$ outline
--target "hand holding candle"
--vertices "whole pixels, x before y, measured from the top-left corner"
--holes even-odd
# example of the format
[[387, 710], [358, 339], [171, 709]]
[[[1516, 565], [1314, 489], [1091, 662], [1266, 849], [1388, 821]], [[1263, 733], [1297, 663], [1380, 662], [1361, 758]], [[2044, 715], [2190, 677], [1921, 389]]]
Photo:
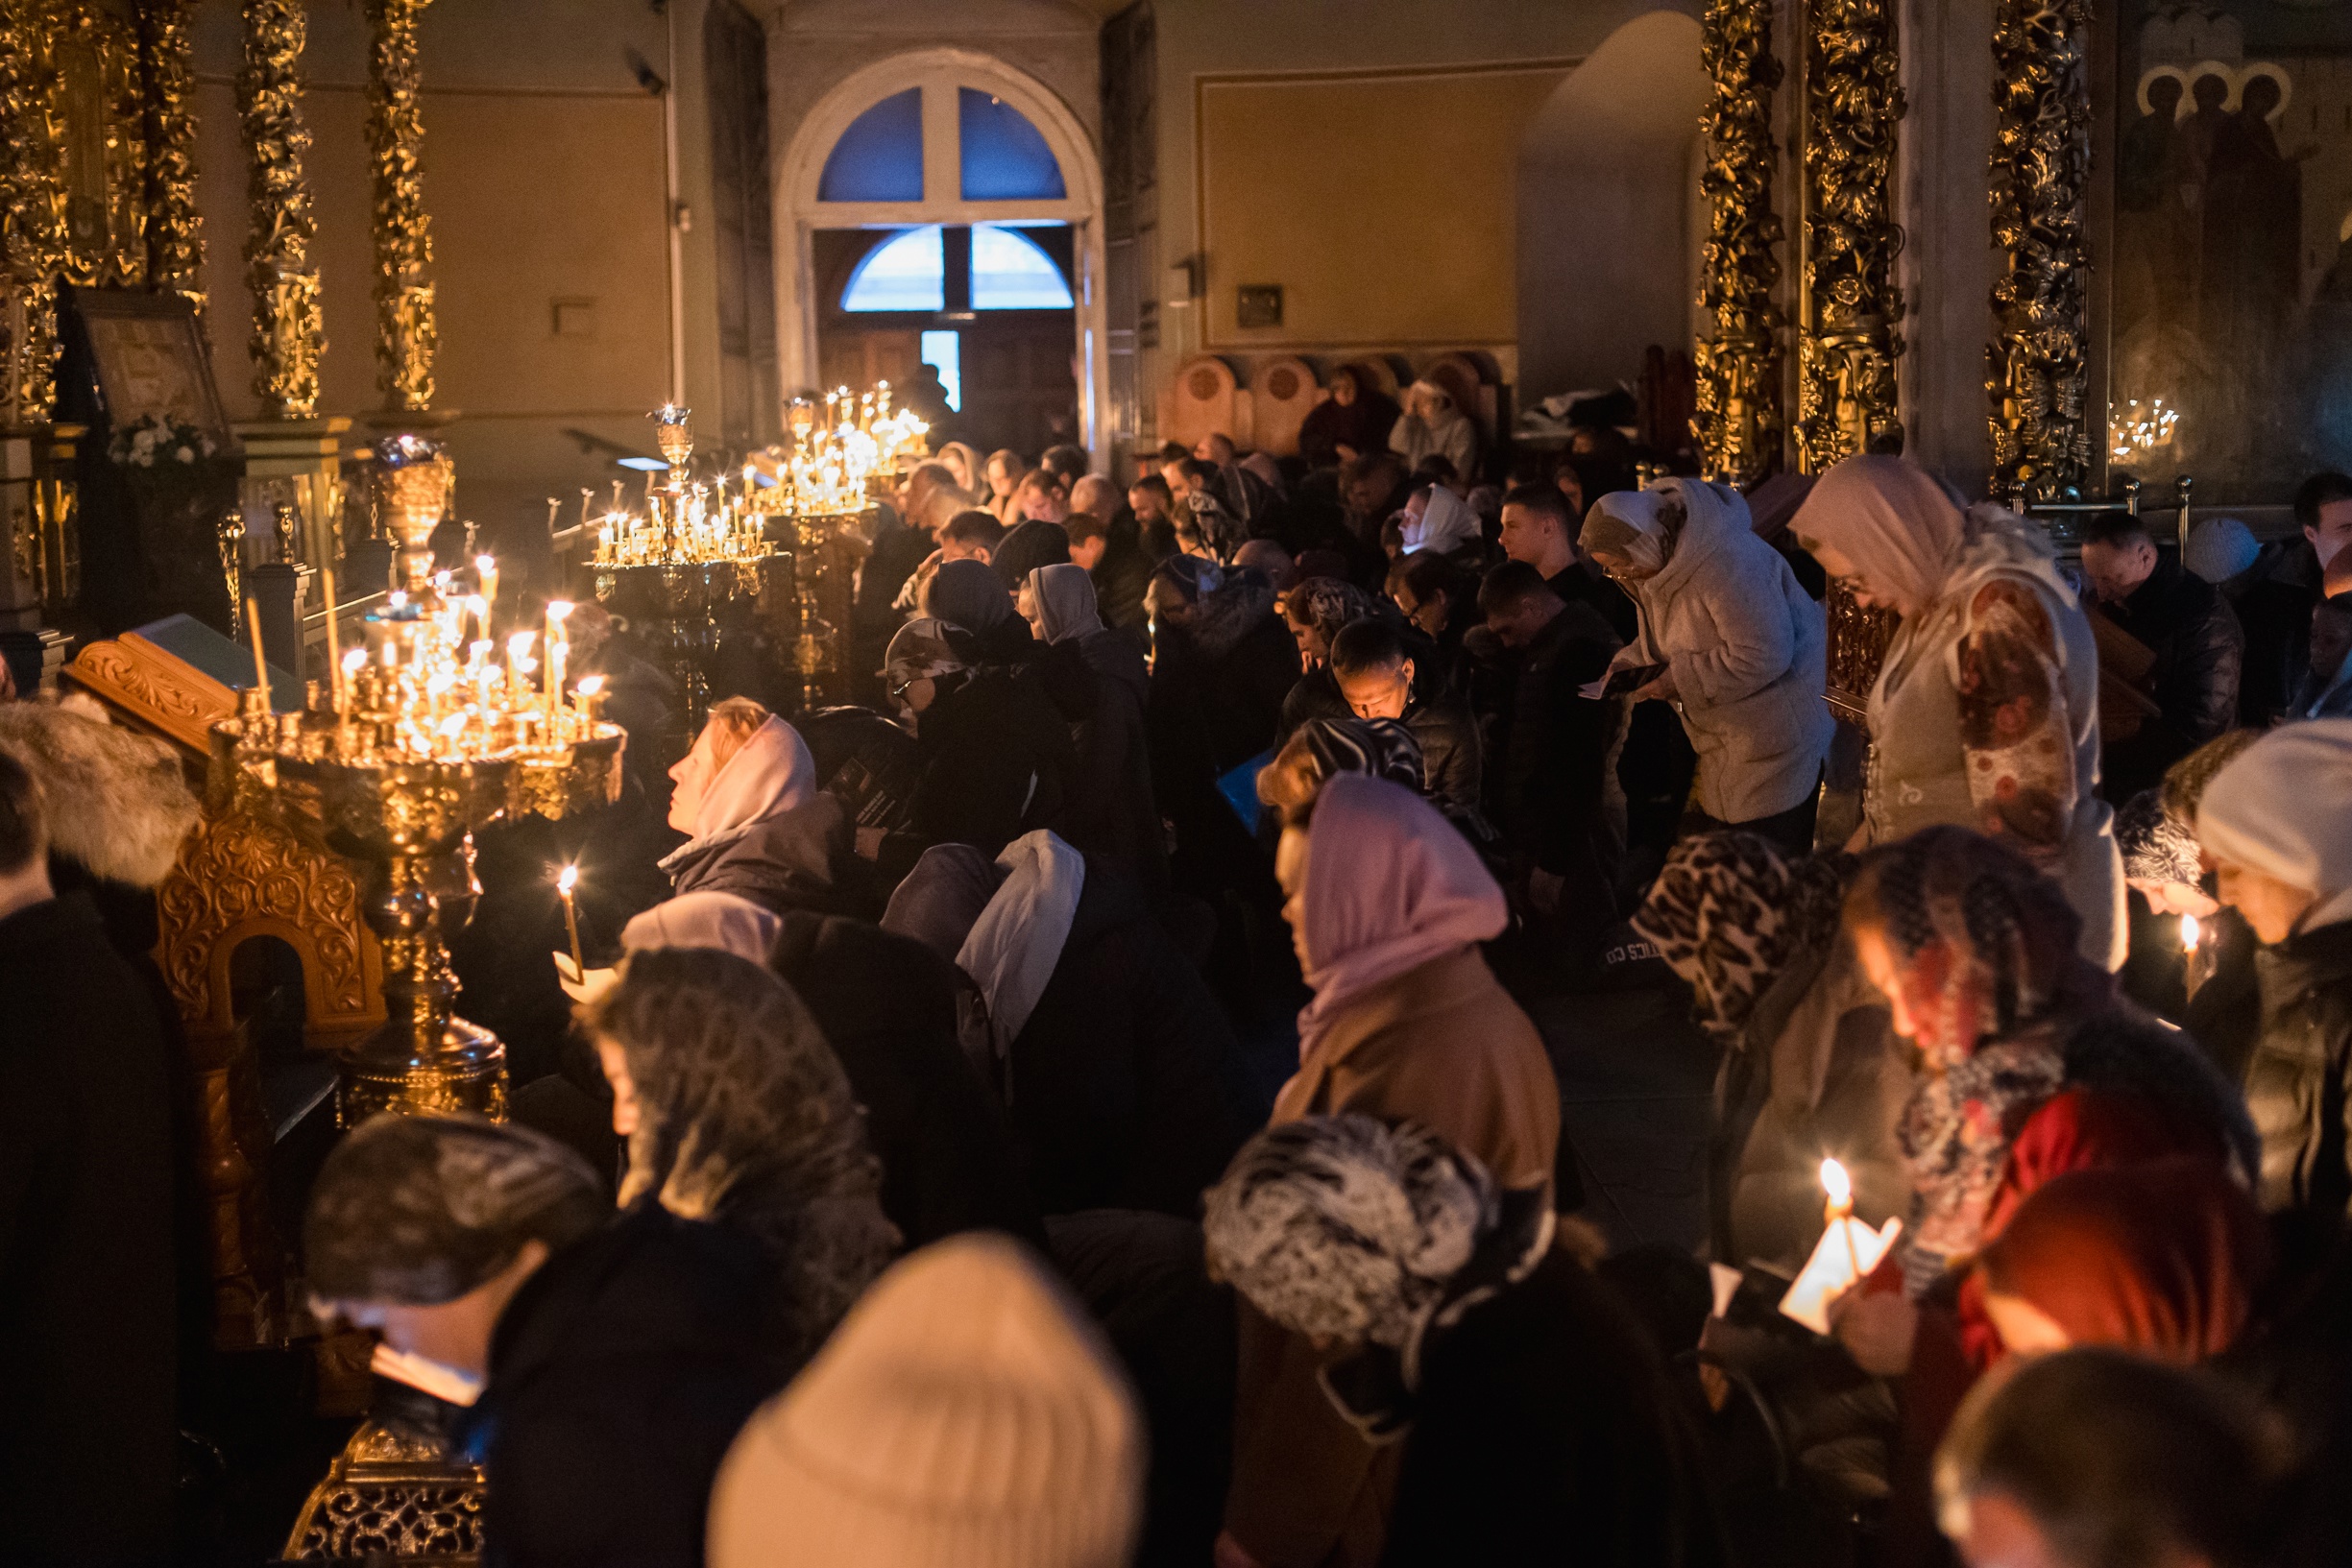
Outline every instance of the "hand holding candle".
[[1891, 1218], [1878, 1231], [1853, 1217], [1852, 1178], [1839, 1161], [1826, 1158], [1820, 1171], [1827, 1197], [1825, 1213], [1828, 1223], [1809, 1259], [1782, 1301], [1780, 1312], [1819, 1334], [1829, 1334], [1829, 1305], [1861, 1283], [1892, 1250], [1903, 1230], [1901, 1218]]
[[571, 959], [576, 973], [585, 973], [581, 945], [576, 921], [574, 891], [578, 876], [576, 864], [568, 864], [561, 869], [557, 879], [557, 886], [563, 906]]

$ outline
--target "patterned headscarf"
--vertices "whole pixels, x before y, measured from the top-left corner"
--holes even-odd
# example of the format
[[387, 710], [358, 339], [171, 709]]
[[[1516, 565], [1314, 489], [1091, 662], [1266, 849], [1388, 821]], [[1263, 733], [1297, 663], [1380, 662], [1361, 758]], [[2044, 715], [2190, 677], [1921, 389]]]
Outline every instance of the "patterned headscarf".
[[1914, 1187], [1915, 1206], [1904, 1257], [1905, 1279], [1914, 1291], [1924, 1290], [1943, 1269], [1975, 1251], [2013, 1141], [2028, 1117], [2062, 1087], [2064, 1035], [2073, 1014], [2106, 1000], [2105, 980], [2075, 955], [2080, 920], [2059, 886], [2043, 877], [2015, 851], [1968, 829], [1937, 826], [1873, 855], [1849, 908], [1850, 919], [1870, 922], [1883, 937], [1927, 1070], [1903, 1113], [1897, 1133]]
[[1792, 859], [1759, 835], [1719, 831], [1685, 839], [1671, 854], [1653, 888], [1630, 921], [1637, 932], [1654, 944], [1669, 966], [1694, 989], [1694, 1017], [1710, 1037], [1726, 1047], [1738, 1047], [1756, 1003], [1791, 960], [1835, 938], [1845, 888], [1857, 866], [1853, 857], [1835, 852]]
[[324, 1302], [437, 1306], [466, 1294], [507, 1268], [531, 1239], [557, 1249], [600, 1225], [611, 1214], [602, 1184], [577, 1154], [531, 1129], [467, 1116], [406, 1116], [386, 1113], [360, 1124], [329, 1154], [312, 1188], [303, 1231], [308, 1287]]
[[1344, 627], [1357, 620], [1374, 617], [1376, 610], [1369, 594], [1352, 584], [1324, 576], [1302, 580], [1290, 591], [1286, 605], [1292, 620], [1313, 626], [1328, 647]]
[[1660, 491], [1611, 492], [1595, 499], [1583, 519], [1578, 543], [1587, 554], [1607, 553], [1626, 559], [1644, 576], [1656, 574], [1671, 557], [1686, 518], [1681, 496]]
[[1420, 793], [1424, 788], [1423, 754], [1418, 740], [1402, 723], [1394, 720], [1318, 717], [1302, 724], [1297, 734], [1314, 760], [1320, 781], [1344, 772], [1387, 779]]
[[892, 638], [887, 648], [884, 674], [892, 686], [958, 672], [969, 667], [950, 639], [954, 629], [946, 621], [928, 615], [909, 619]]
[[867, 1146], [862, 1120], [839, 1063], [800, 999], [769, 970], [734, 954], [708, 949], [658, 949], [630, 954], [616, 984], [582, 1011], [587, 1029], [621, 1048], [639, 1104], [639, 1124], [628, 1140], [629, 1169], [618, 1197], [624, 1207], [649, 1195], [681, 1218], [718, 1220], [759, 1241], [780, 1276], [783, 1348], [798, 1359], [812, 1352], [896, 1249], [898, 1236], [880, 1207], [880, 1168]]
[[2149, 789], [2131, 797], [2116, 813], [2113, 831], [2122, 856], [2125, 878], [2134, 882], [2177, 883], [2195, 887], [2202, 876], [2199, 847], [2194, 831], [2165, 809], [2159, 790]]

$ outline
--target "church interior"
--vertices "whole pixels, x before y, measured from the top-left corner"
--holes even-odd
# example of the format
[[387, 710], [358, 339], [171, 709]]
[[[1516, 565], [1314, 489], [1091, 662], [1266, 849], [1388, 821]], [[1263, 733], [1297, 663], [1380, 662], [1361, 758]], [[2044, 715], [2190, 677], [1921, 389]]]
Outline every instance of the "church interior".
[[2302, 1565], [2352, 1547], [2332, 1482], [2352, 1428], [2352, 4], [2324, 0], [0, 0], [0, 1561], [14, 1564], [944, 1564], [1306, 1568], [1430, 1562]]

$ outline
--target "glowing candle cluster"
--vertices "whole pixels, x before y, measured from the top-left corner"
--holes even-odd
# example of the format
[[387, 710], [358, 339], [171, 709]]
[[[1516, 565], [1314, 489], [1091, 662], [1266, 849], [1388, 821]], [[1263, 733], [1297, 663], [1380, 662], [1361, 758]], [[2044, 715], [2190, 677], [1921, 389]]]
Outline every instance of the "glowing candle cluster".
[[[544, 630], [518, 629], [505, 639], [502, 654], [491, 632], [494, 602], [489, 592], [459, 593], [453, 574], [443, 572], [422, 601], [398, 591], [362, 623], [362, 644], [341, 650], [324, 695], [314, 684], [304, 712], [277, 715], [273, 749], [305, 758], [356, 763], [451, 762], [516, 757], [560, 758], [582, 741], [615, 736], [616, 728], [600, 719], [601, 677], [583, 678], [569, 703], [564, 700], [570, 604], [557, 600], [546, 607]], [[495, 573], [486, 573], [482, 587], [495, 592]]]
[[795, 398], [786, 414], [790, 447], [772, 459], [778, 483], [749, 498], [764, 514], [801, 517], [833, 517], [858, 514], [873, 504], [875, 485], [891, 482], [902, 469], [927, 455], [929, 425], [909, 410], [893, 409], [887, 381], [865, 393], [853, 395], [845, 386], [824, 395], [821, 408], [812, 398]]
[[657, 488], [650, 470], [641, 512], [624, 508], [618, 481], [609, 507], [599, 519], [589, 517], [591, 493], [583, 491], [581, 522], [595, 525], [594, 565], [601, 567], [668, 566], [759, 559], [774, 552], [764, 536], [764, 517], [752, 505], [753, 470], [745, 468], [741, 494], [732, 494], [724, 484], [688, 481], [685, 467], [693, 452], [690, 409], [667, 402], [651, 414], [664, 462], [669, 465], [667, 482]]

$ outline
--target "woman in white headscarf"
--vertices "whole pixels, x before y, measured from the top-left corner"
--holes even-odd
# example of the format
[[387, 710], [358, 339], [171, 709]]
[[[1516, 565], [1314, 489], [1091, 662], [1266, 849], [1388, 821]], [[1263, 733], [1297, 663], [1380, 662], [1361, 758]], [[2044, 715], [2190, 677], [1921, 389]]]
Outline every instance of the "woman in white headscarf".
[[818, 789], [813, 759], [798, 732], [750, 698], [730, 698], [714, 706], [704, 729], [687, 757], [669, 771], [675, 784], [669, 814], [670, 826], [693, 836], [660, 862], [677, 894], [724, 891], [764, 905], [787, 905], [803, 901], [784, 895], [811, 865], [811, 845], [848, 831], [837, 802]]
[[1580, 545], [1633, 599], [1639, 610], [1640, 634], [1614, 661], [1617, 667], [1665, 666], [1665, 673], [1643, 691], [1675, 702], [1697, 757], [1696, 790], [1700, 810], [1715, 824], [1757, 832], [1795, 855], [1811, 850], [1817, 787], [1834, 725], [1825, 699], [1827, 633], [1823, 609], [1801, 588], [1784, 560], [1754, 532], [1745, 499], [1729, 487], [1695, 479], [1666, 479], [1651, 490], [1610, 494], [1595, 500], [1581, 527]]
[[1455, 406], [1449, 394], [1431, 380], [1415, 380], [1408, 392], [1404, 411], [1391, 432], [1389, 446], [1413, 470], [1418, 470], [1429, 457], [1443, 457], [1452, 466], [1454, 479], [1466, 485], [1473, 481], [1478, 451], [1478, 431], [1469, 418]]
[[1404, 556], [1425, 552], [1447, 556], [1482, 543], [1483, 533], [1480, 518], [1462, 497], [1444, 485], [1432, 485], [1426, 493], [1426, 498], [1417, 517], [1409, 504], [1400, 541]]
[[1033, 568], [1021, 588], [1021, 606], [1040, 641], [1049, 645], [1043, 665], [1045, 688], [1072, 728], [1077, 756], [1073, 785], [1058, 829], [1063, 838], [1083, 852], [1134, 877], [1154, 896], [1165, 890], [1168, 875], [1165, 835], [1152, 785], [1150, 753], [1145, 718], [1151, 681], [1139, 648], [1131, 638], [1103, 627], [1089, 572], [1074, 564], [1059, 564]]
[[1825, 474], [1791, 523], [1802, 543], [1861, 606], [1889, 609], [1902, 617], [1869, 699], [1872, 760], [1855, 848], [1901, 839], [1926, 827], [1950, 824], [1977, 829], [2008, 843], [2064, 887], [2083, 922], [2082, 953], [2112, 970], [2121, 964], [2125, 933], [2122, 871], [2108, 807], [2098, 799], [2097, 660], [2090, 625], [2040, 529], [1995, 504], [1968, 507], [1943, 483], [1899, 457], [1859, 455]]

